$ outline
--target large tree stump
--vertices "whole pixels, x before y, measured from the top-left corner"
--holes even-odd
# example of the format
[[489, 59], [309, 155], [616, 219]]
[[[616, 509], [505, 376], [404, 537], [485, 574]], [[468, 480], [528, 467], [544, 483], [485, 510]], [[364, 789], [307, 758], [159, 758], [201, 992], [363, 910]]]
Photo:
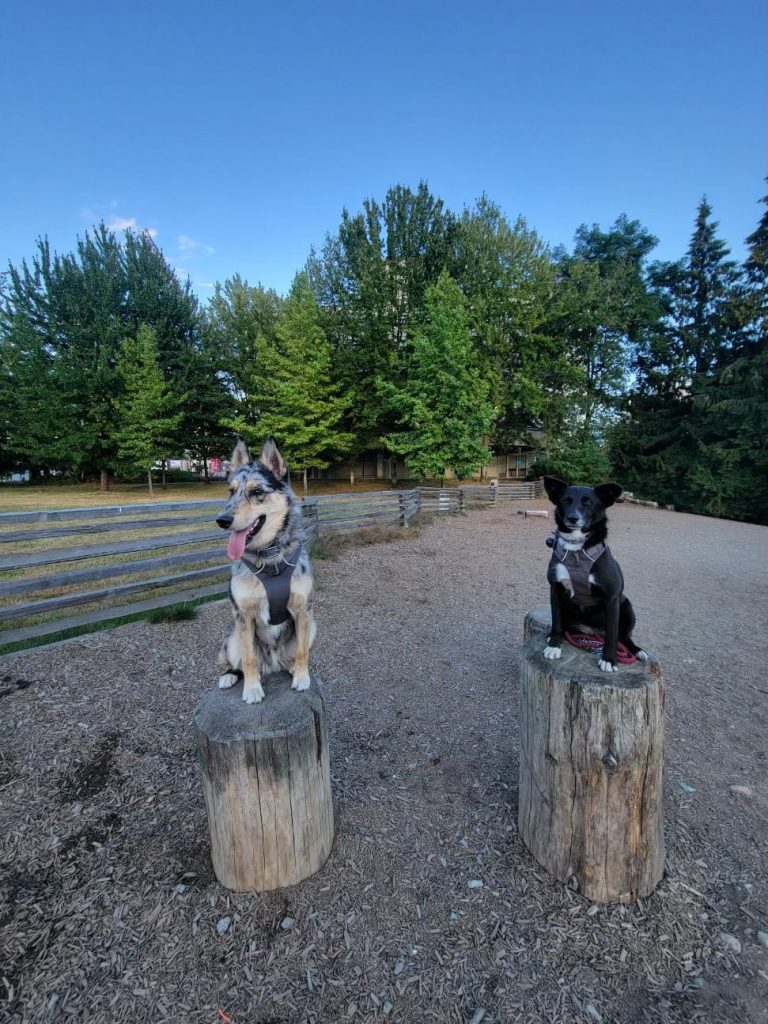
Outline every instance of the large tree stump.
[[663, 811], [662, 799], [664, 684], [657, 664], [641, 663], [622, 667], [614, 675], [599, 671], [594, 654], [581, 651], [564, 642], [561, 660], [544, 660], [543, 651], [550, 626], [549, 606], [539, 606], [525, 618], [525, 641], [520, 658], [520, 783], [518, 823], [521, 837], [537, 861], [559, 880], [574, 887], [590, 900], [628, 902], [651, 893], [662, 877], [664, 865]]
[[291, 691], [291, 676], [283, 672], [264, 679], [265, 700], [256, 706], [242, 702], [242, 683], [228, 690], [215, 690], [206, 695], [194, 713], [194, 727], [210, 833], [212, 861], [217, 878], [225, 887], [240, 891], [265, 891], [295, 884], [316, 872], [329, 856], [334, 832], [324, 694], [320, 681], [313, 677], [308, 691]]

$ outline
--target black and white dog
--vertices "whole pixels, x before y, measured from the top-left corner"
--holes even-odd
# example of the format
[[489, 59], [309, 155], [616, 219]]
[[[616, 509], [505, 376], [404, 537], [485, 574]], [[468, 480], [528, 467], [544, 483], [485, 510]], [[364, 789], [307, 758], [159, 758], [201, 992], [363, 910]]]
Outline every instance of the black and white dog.
[[598, 661], [599, 668], [606, 672], [617, 672], [617, 640], [641, 661], [648, 661], [648, 655], [631, 640], [636, 618], [631, 603], [624, 593], [624, 579], [620, 568], [606, 544], [607, 530], [606, 511], [622, 493], [622, 488], [612, 482], [592, 488], [571, 486], [556, 477], [544, 477], [544, 486], [555, 508], [556, 529], [547, 576], [550, 587], [552, 628], [543, 656], [548, 659], [560, 659], [564, 631], [578, 628], [604, 633], [604, 645]]

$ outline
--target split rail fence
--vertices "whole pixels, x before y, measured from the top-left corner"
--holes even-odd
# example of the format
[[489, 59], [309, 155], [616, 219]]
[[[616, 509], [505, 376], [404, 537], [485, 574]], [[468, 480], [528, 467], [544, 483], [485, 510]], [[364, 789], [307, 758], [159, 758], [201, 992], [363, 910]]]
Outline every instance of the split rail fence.
[[[222, 499], [0, 514], [0, 648], [156, 609], [226, 594], [229, 564], [224, 562], [223, 534], [213, 521]], [[301, 503], [309, 544], [321, 533], [351, 531], [371, 526], [397, 525], [407, 526], [422, 516], [456, 513], [501, 502], [539, 497], [542, 486], [537, 482], [440, 488], [432, 487], [307, 497]], [[81, 613], [71, 614], [77, 607], [88, 607]]]

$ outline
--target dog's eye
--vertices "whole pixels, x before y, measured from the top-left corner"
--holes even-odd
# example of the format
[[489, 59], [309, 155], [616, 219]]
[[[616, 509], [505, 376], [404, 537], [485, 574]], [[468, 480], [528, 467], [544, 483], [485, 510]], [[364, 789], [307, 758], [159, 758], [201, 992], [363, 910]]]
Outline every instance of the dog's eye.
[[590, 499], [584, 499], [583, 501], [583, 505], [587, 507], [591, 507], [593, 503]]

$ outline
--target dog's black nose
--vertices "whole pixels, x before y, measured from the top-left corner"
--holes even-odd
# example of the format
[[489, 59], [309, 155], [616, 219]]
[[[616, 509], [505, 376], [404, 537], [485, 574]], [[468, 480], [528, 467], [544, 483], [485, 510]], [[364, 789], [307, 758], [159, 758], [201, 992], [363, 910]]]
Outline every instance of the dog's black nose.
[[217, 517], [216, 521], [218, 525], [222, 528], [227, 529], [232, 525], [234, 516], [223, 512]]
[[566, 517], [566, 521], [570, 524], [577, 524], [579, 521], [579, 517], [575, 515], [570, 515]]

